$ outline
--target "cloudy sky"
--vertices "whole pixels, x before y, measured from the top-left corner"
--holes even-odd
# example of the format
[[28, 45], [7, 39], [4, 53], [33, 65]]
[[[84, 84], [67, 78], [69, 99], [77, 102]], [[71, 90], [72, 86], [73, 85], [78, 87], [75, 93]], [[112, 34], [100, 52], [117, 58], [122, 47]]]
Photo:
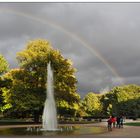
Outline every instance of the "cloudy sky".
[[73, 61], [73, 65], [77, 68], [76, 76], [78, 80], [78, 92], [83, 96], [88, 92], [92, 91], [97, 92], [110, 89], [114, 86], [124, 84], [128, 84], [132, 83], [136, 84], [140, 84], [140, 36], [140, 3], [0, 3], [0, 53], [3, 54], [10, 64], [10, 68], [17, 68], [16, 53], [24, 49], [28, 41], [40, 38], [46, 39], [51, 43], [53, 47], [59, 49], [65, 58], [69, 58]]

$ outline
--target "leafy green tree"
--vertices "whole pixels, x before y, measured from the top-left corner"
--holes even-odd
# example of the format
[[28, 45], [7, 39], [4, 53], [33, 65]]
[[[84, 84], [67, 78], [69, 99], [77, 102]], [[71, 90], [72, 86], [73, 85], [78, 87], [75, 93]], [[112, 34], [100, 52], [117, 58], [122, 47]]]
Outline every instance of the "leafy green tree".
[[85, 108], [85, 112], [90, 116], [99, 117], [101, 116], [102, 105], [100, 101], [100, 95], [93, 93], [88, 93], [84, 98], [82, 103]]
[[[132, 116], [133, 113], [134, 117], [136, 113], [135, 109], [136, 110], [138, 109], [137, 100], [139, 97], [140, 99], [140, 86], [136, 85], [123, 85], [125, 86], [121, 86], [115, 87], [110, 91], [106, 94], [105, 93], [102, 97], [103, 107], [103, 114], [107, 115], [108, 114], [121, 115]], [[109, 104], [110, 106], [111, 104], [112, 108], [110, 111], [110, 113], [108, 112], [109, 108]], [[136, 117], [137, 116], [139, 115], [136, 115]]]
[[[58, 50], [53, 49], [49, 42], [45, 40], [35, 40], [28, 43], [26, 49], [22, 51], [17, 54], [17, 59], [19, 63], [20, 67], [20, 68], [16, 70], [12, 70], [10, 73], [12, 80], [12, 87], [9, 91], [11, 95], [9, 99], [11, 100], [11, 104], [14, 108], [15, 106], [17, 110], [23, 110], [27, 111], [32, 110], [34, 115], [35, 117], [36, 115], [35, 121], [38, 121], [39, 115], [43, 108], [45, 99], [46, 97], [46, 89], [47, 69], [47, 65], [49, 61], [51, 61], [51, 65], [53, 69], [54, 75], [54, 84], [55, 98], [57, 102], [57, 104], [58, 110], [62, 110], [63, 107], [63, 111], [63, 112], [72, 109], [76, 111], [75, 106], [79, 104], [78, 103], [80, 99], [80, 97], [76, 92], [77, 87], [76, 86], [77, 81], [75, 75], [74, 75], [76, 70], [72, 67], [72, 63], [70, 60], [66, 59], [62, 56]], [[64, 109], [63, 105], [64, 101], [66, 106]], [[6, 99], [6, 97], [8, 93], [4, 95]], [[7, 103], [10, 102], [8, 99]], [[62, 111], [59, 111], [60, 114]]]
[[[131, 106], [133, 106], [133, 103], [130, 104], [130, 100], [133, 101], [138, 98], [140, 97], [140, 87], [136, 85], [126, 85], [124, 86], [118, 87], [119, 91], [118, 89], [116, 92], [114, 88], [112, 91], [113, 92], [116, 94], [117, 98], [118, 106], [117, 105], [117, 110], [118, 114], [124, 114], [128, 115], [129, 113], [130, 111], [131, 113]], [[123, 103], [123, 107], [122, 105]], [[133, 109], [135, 109], [134, 107]]]
[[8, 63], [4, 57], [0, 54], [0, 113], [2, 111], [3, 101], [2, 92], [2, 88], [6, 85], [6, 81], [3, 80], [2, 75], [7, 71], [8, 71], [9, 66]]

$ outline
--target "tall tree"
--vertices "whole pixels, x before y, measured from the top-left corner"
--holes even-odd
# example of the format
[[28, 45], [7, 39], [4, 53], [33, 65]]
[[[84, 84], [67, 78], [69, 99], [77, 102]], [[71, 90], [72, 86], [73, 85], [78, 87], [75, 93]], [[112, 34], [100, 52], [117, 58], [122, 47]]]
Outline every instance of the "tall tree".
[[18, 107], [18, 109], [33, 110], [34, 114], [37, 118], [35, 118], [35, 121], [38, 120], [38, 115], [41, 111], [42, 112], [43, 105], [46, 97], [46, 92], [47, 66], [48, 62], [50, 61], [53, 69], [54, 75], [54, 84], [55, 98], [57, 102], [58, 111], [62, 107], [62, 103], [59, 103], [64, 100], [68, 105], [74, 108], [80, 98], [78, 94], [76, 92], [77, 87], [76, 86], [77, 81], [75, 75], [75, 70], [72, 66], [72, 62], [70, 60], [66, 59], [62, 56], [58, 50], [53, 49], [49, 42], [45, 40], [35, 40], [28, 43], [26, 49], [22, 51], [17, 54], [17, 59], [19, 63], [20, 67], [20, 69], [11, 71], [12, 79], [13, 82], [12, 87], [11, 94], [14, 99], [11, 104]]

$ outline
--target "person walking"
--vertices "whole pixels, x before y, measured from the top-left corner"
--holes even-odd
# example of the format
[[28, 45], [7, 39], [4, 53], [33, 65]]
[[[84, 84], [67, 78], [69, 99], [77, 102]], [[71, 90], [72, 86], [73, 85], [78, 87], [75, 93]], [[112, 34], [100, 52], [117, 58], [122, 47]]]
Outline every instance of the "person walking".
[[110, 116], [108, 120], [107, 119], [108, 125], [108, 131], [112, 131], [112, 117]]
[[124, 128], [123, 127], [123, 116], [121, 116], [120, 119], [120, 127]]
[[112, 119], [113, 127], [114, 129], [116, 124], [116, 120], [115, 116], [111, 116], [113, 117], [110, 119]]
[[118, 116], [116, 120], [117, 122], [117, 123], [116, 127], [119, 128], [120, 128], [120, 117]]

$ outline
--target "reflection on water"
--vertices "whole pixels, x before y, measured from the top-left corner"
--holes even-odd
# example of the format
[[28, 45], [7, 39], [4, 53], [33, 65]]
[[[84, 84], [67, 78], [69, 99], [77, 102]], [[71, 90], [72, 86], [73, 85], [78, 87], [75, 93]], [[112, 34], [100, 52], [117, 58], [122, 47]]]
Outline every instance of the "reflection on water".
[[65, 136], [68, 137], [74, 135], [74, 136], [79, 135], [82, 137], [82, 135], [88, 135], [92, 134], [93, 135], [102, 133], [106, 132], [106, 128], [98, 127], [88, 127], [82, 126], [84, 127], [80, 126], [62, 126], [64, 127], [59, 127], [59, 130], [57, 131], [53, 131], [49, 132], [47, 131], [42, 131], [41, 128], [37, 127], [33, 127], [19, 128], [10, 128], [0, 129], [0, 137], [37, 137], [35, 136], [42, 137], [62, 137], [60, 136], [65, 137]]

